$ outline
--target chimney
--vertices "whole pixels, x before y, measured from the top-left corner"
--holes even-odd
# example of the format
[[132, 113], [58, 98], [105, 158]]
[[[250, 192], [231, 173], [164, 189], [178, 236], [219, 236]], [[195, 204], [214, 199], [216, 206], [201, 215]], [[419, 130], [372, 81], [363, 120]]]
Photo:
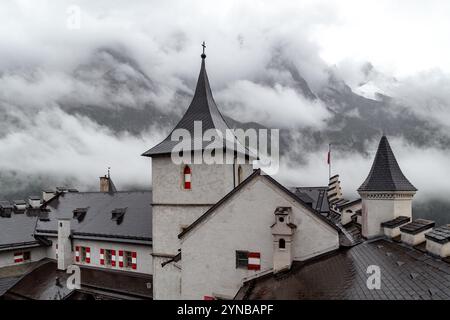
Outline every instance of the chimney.
[[433, 255], [443, 258], [450, 256], [450, 224], [448, 224], [440, 227], [436, 228], [429, 232], [425, 234], [426, 241], [426, 250]]
[[290, 269], [293, 260], [292, 247], [293, 234], [296, 228], [295, 224], [291, 223], [291, 214], [292, 210], [291, 207], [277, 207], [274, 213], [275, 215], [275, 223], [271, 226], [271, 230], [273, 238], [273, 246], [274, 250], [273, 255], [273, 272], [276, 273], [286, 270]]
[[100, 177], [100, 192], [109, 192], [109, 182], [110, 178], [106, 175], [102, 177]]
[[392, 220], [391, 220], [381, 223], [381, 227], [383, 228], [383, 231], [386, 236], [391, 239], [401, 235], [400, 228], [401, 227], [409, 223], [411, 219], [410, 217], [404, 216], [399, 216]]
[[434, 221], [427, 220], [423, 219], [417, 219], [401, 227], [400, 226], [401, 238], [402, 242], [409, 245], [414, 246], [425, 242], [425, 234], [430, 231], [435, 225]]
[[73, 263], [72, 249], [71, 238], [71, 218], [59, 218], [58, 221], [58, 237], [57, 241], [58, 245], [58, 257], [57, 266], [59, 270], [66, 270], [68, 266]]
[[41, 204], [41, 200], [39, 196], [30, 196], [28, 200], [29, 206], [34, 209], [35, 209], [39, 208]]
[[54, 191], [50, 191], [44, 190], [42, 196], [43, 201], [46, 202], [51, 199], [51, 198], [55, 196], [56, 192]]
[[100, 177], [100, 192], [104, 192], [113, 193], [117, 191], [115, 186], [113, 182], [112, 181], [110, 174], [110, 168], [108, 168], [108, 172], [107, 175]]

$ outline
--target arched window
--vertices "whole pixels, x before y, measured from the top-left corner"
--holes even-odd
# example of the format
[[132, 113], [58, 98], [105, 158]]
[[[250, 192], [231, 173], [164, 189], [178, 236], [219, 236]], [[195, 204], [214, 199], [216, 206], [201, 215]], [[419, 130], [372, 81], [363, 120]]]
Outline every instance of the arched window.
[[243, 170], [241, 166], [239, 164], [238, 169], [238, 184], [240, 184], [243, 180]]
[[187, 164], [184, 168], [183, 173], [183, 183], [184, 189], [190, 190], [191, 188], [191, 170], [189, 166]]
[[285, 239], [281, 238], [280, 240], [279, 238], [279, 249], [284, 249], [286, 248]]

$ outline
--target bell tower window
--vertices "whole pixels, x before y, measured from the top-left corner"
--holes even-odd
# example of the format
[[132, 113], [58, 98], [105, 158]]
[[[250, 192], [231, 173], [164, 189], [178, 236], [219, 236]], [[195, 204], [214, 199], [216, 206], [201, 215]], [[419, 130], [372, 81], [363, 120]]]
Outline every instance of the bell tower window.
[[183, 173], [183, 186], [185, 190], [190, 190], [191, 188], [191, 169], [187, 164], [184, 168]]
[[285, 249], [286, 247], [285, 239], [281, 238], [280, 240], [279, 238], [279, 243], [278, 243], [279, 245], [279, 249]]

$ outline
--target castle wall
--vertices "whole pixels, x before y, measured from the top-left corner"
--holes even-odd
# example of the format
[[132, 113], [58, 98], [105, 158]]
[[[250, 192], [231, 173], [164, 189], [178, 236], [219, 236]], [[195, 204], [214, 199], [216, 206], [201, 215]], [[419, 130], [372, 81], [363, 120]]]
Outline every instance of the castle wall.
[[[216, 296], [226, 298], [233, 298], [241, 286], [243, 279], [264, 272], [270, 271], [273, 267], [273, 238], [270, 227], [275, 221], [274, 210], [279, 206], [292, 206], [292, 222], [298, 226], [292, 238], [294, 260], [304, 260], [338, 248], [339, 246], [338, 232], [308, 210], [295, 201], [264, 178], [258, 176], [219, 208], [211, 215], [182, 239], [182, 255], [181, 286], [183, 299], [201, 299], [205, 296]], [[245, 250], [251, 252], [259, 252], [261, 256], [261, 267], [259, 271], [255, 271], [242, 268], [236, 268], [236, 250]]]

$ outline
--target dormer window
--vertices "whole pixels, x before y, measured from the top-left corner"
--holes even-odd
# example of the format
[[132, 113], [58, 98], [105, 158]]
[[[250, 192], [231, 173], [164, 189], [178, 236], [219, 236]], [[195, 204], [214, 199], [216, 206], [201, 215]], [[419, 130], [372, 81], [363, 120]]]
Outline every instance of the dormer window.
[[185, 190], [190, 190], [191, 188], [191, 169], [187, 164], [184, 168], [183, 173], [183, 186]]
[[116, 221], [117, 224], [121, 224], [121, 223], [123, 220], [127, 208], [116, 208], [111, 211], [112, 214], [111, 217], [112, 220]]
[[88, 208], [75, 208], [77, 209], [73, 210], [73, 218], [78, 220], [78, 222], [82, 222], [84, 219], [86, 215]]

